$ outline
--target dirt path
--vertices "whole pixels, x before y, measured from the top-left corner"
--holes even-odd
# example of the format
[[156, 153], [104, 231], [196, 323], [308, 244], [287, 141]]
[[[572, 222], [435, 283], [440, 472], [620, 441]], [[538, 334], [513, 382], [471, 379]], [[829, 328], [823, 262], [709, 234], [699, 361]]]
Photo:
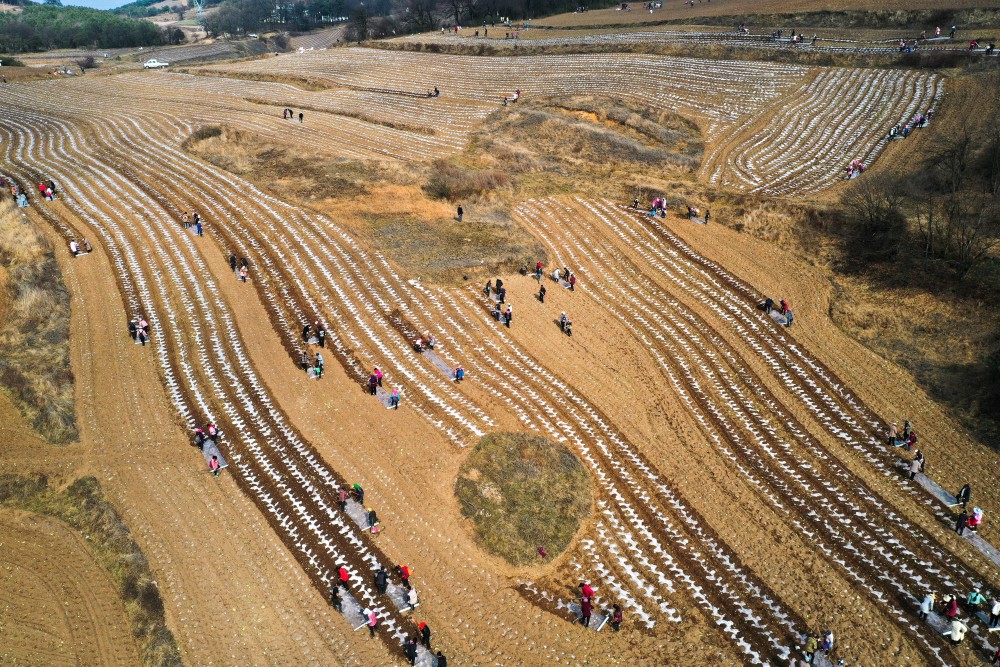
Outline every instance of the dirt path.
[[131, 637], [128, 619], [113, 583], [105, 571], [95, 560], [82, 535], [60, 521], [36, 514], [0, 509], [0, 625], [4, 638], [0, 645], [0, 663], [16, 665], [84, 665], [131, 666], [139, 663], [138, 653]]

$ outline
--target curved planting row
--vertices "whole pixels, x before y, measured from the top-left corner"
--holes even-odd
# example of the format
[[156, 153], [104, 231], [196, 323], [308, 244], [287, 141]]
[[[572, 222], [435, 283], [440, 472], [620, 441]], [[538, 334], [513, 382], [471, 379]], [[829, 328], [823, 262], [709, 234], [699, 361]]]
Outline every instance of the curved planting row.
[[[871, 594], [874, 602], [889, 609], [891, 617], [936, 656], [940, 647], [934, 634], [910, 626], [896, 600], [921, 598], [928, 590], [969, 590], [979, 579], [925, 532], [896, 514], [887, 500], [847, 470], [769, 390], [741, 353], [714, 332], [711, 324], [678, 299], [653, 286], [663, 277], [692, 302], [705, 305], [749, 343], [752, 353], [766, 361], [779, 381], [837, 438], [860, 438], [864, 452], [875, 443], [849, 413], [858, 405], [827, 394], [825, 372], [814, 374], [774, 353], [786, 347], [789, 340], [776, 334], [774, 323], [741, 298], [740, 308], [732, 308], [733, 293], [715, 287], [694, 262], [686, 262], [690, 248], [683, 257], [635, 219], [607, 203], [579, 199], [571, 210], [562, 202], [536, 202], [522, 207], [521, 215], [554, 250], [564, 255], [588, 286], [588, 291], [647, 344], [664, 369], [675, 390], [702, 425], [705, 434], [776, 510], [782, 512], [839, 568]], [[640, 267], [623, 258], [622, 247], [644, 262]]]
[[[195, 238], [180, 231], [176, 218], [145, 193], [134, 178], [109, 161], [94, 158], [97, 152], [87, 148], [102, 139], [120, 141], [121, 136], [104, 135], [104, 126], [88, 127], [99, 139], [83, 138], [79, 125], [8, 108], [1, 123], [8, 140], [24, 148], [31, 162], [19, 163], [18, 150], [12, 151], [12, 167], [26, 174], [39, 170], [58, 181], [67, 206], [100, 236], [119, 272], [119, 280], [130, 308], [142, 313], [153, 327], [152, 348], [158, 356], [168, 393], [189, 428], [205, 420], [217, 421], [225, 434], [222, 445], [232, 462], [235, 476], [316, 584], [325, 590], [337, 577], [337, 570], [344, 566], [350, 574], [349, 591], [361, 603], [379, 613], [383, 636], [397, 646], [407, 628], [396, 606], [374, 590], [369, 572], [390, 562], [336, 506], [336, 487], [344, 482], [323, 461], [272, 402], [247, 355], [230, 312], [195, 245]], [[116, 198], [93, 197], [94, 192], [115, 192]]]

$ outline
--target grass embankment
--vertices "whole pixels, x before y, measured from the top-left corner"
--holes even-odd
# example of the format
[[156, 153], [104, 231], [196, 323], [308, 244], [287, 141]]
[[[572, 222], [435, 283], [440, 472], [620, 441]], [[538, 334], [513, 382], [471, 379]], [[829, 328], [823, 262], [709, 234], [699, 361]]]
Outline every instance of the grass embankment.
[[456, 492], [464, 515], [473, 521], [477, 540], [483, 548], [515, 565], [523, 565], [539, 559], [537, 551], [541, 545], [552, 558], [567, 547], [591, 509], [591, 494], [589, 478], [582, 464], [568, 449], [539, 436], [526, 434], [502, 433], [487, 435], [475, 446], [461, 468], [456, 484]]
[[3, 474], [0, 478], [0, 505], [50, 516], [63, 521], [82, 533], [98, 561], [110, 574], [121, 596], [145, 667], [178, 667], [182, 662], [174, 637], [166, 625], [163, 601], [146, 559], [118, 512], [104, 497], [98, 481], [92, 477], [79, 478], [65, 490], [60, 492], [50, 487], [44, 475], [28, 477]]
[[[758, 48], [739, 47], [713, 43], [705, 44], [682, 42], [655, 42], [629, 41], [618, 43], [573, 43], [569, 37], [566, 44], [533, 45], [532, 40], [499, 40], [444, 43], [437, 41], [423, 42], [417, 36], [398, 40], [366, 42], [363, 46], [388, 50], [471, 56], [529, 57], [543, 55], [634, 54], [717, 60], [762, 61], [820, 67], [902, 67], [928, 69], [961, 67], [980, 68], [993, 68], [998, 66], [997, 59], [963, 51], [946, 51], [930, 49], [901, 54], [896, 52], [880, 54], [857, 51], [831, 51], [796, 48], [772, 48], [763, 44]], [[808, 27], [795, 26], [808, 33]]]
[[[287, 84], [306, 91], [318, 91], [329, 90], [336, 87], [326, 81], [310, 77], [278, 73], [245, 72], [222, 70], [215, 70], [208, 68], [195, 67], [196, 63], [190, 60], [185, 66], [172, 68], [172, 71], [179, 73], [230, 79]], [[266, 53], [246, 58], [228, 58], [230, 64], [246, 60], [257, 60], [267, 58]]]
[[34, 429], [51, 442], [63, 444], [78, 438], [74, 400], [74, 379], [69, 360], [69, 296], [55, 258], [53, 248], [31, 222], [22, 216], [9, 198], [0, 201], [0, 268], [6, 275], [1, 300], [5, 305], [0, 315], [0, 385]]

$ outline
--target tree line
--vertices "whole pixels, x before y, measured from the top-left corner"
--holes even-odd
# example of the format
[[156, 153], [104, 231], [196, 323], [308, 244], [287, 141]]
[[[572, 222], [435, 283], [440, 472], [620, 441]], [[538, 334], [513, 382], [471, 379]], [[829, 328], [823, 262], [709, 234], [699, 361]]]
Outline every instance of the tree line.
[[63, 48], [121, 48], [157, 45], [165, 43], [165, 36], [159, 28], [150, 22], [123, 17], [106, 11], [80, 7], [63, 7], [52, 5], [33, 5], [24, 7], [20, 13], [0, 13], [0, 53], [16, 53]]
[[[899, 169], [866, 174], [851, 184], [840, 201], [844, 218], [843, 253], [845, 268], [870, 278], [874, 284], [918, 290], [979, 309], [987, 331], [991, 330], [1000, 314], [1000, 122], [1000, 73], [986, 72], [975, 75], [976, 86], [957, 94], [951, 106], [953, 113], [964, 106], [975, 110], [960, 123], [939, 132], [920, 154], [911, 156]], [[1000, 341], [992, 341], [982, 361], [962, 370], [967, 379], [966, 393], [974, 399], [977, 417], [993, 421], [994, 438], [1000, 437]], [[922, 313], [913, 313], [913, 322], [918, 326]]]

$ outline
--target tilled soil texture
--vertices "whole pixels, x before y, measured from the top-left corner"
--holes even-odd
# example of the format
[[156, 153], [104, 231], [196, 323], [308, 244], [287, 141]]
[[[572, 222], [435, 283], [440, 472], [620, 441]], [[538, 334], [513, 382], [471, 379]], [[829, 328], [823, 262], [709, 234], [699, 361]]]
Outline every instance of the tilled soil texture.
[[4, 638], [0, 645], [0, 663], [14, 665], [82, 665], [133, 666], [140, 662], [122, 602], [108, 574], [95, 560], [82, 535], [58, 520], [27, 512], [4, 509], [0, 511], [0, 625]]
[[[411, 279], [328, 217], [294, 205], [183, 153], [178, 146], [199, 123], [219, 121], [220, 107], [189, 107], [172, 92], [226, 80], [168, 76], [153, 105], [150, 88], [136, 84], [140, 114], [105, 105], [92, 89], [66, 86], [57, 102], [48, 87], [25, 87], [8, 97], [0, 127], [11, 168], [21, 178], [53, 177], [61, 188], [58, 202], [33, 201], [32, 212], [58, 233], [85, 227], [101, 249], [88, 258], [64, 259], [74, 300], [74, 346], [85, 440], [163, 579], [169, 617], [184, 650], [195, 663], [255, 662], [254, 645], [268, 646], [264, 662], [390, 663], [414, 620], [428, 620], [443, 651], [474, 664], [708, 664], [735, 659], [748, 664], [787, 662], [799, 633], [834, 628], [840, 640], [838, 655], [867, 664], [976, 664], [969, 645], [986, 642], [987, 630], [976, 622], [965, 647], [953, 648], [914, 616], [915, 602], [927, 589], [965, 594], [975, 583], [995, 583], [995, 567], [948, 529], [949, 513], [899, 474], [883, 440], [886, 421], [913, 415], [941, 483], [971, 480], [992, 516], [996, 456], [970, 443], [906, 378], [842, 336], [826, 320], [823, 283], [794, 260], [776, 264], [765, 247], [711, 224], [677, 235], [678, 219], [650, 218], [599, 198], [565, 197], [525, 201], [514, 214], [579, 281], [572, 292], [544, 276], [550, 294], [542, 304], [532, 277], [505, 276], [513, 326], [495, 321], [480, 286], [438, 289]], [[535, 431], [572, 449], [594, 479], [595, 520], [556, 564], [513, 570], [476, 550], [451, 493], [465, 446], [498, 429]], [[599, 610], [620, 602], [628, 619], [621, 635], [572, 627], [570, 603], [582, 578], [596, 586]], [[321, 600], [343, 565], [351, 595], [378, 612], [380, 641], [367, 641]], [[371, 571], [399, 563], [411, 564], [421, 607], [410, 613], [376, 590]], [[381, 537], [365, 532], [336, 508], [336, 484], [360, 482], [384, 524]], [[182, 432], [211, 419], [223, 427], [220, 447], [232, 465], [214, 480]], [[328, 331], [326, 377], [311, 380], [297, 367], [303, 325], [317, 321]], [[392, 412], [358, 385], [375, 365], [385, 372], [385, 389], [402, 389], [402, 407]], [[467, 370], [461, 385], [413, 347], [412, 332], [433, 331], [444, 363]], [[789, 297], [798, 317], [786, 330], [755, 307], [764, 294]], [[140, 313], [152, 324], [152, 341], [142, 348], [126, 337], [126, 316]], [[249, 259], [250, 283], [238, 282], [226, 263], [230, 252]], [[204, 238], [180, 226], [180, 214], [198, 210], [207, 224]], [[362, 73], [373, 54], [359, 50], [356, 77], [388, 77], [384, 70]], [[282, 123], [235, 105], [243, 123]], [[559, 330], [561, 311], [574, 320], [572, 338]]]

